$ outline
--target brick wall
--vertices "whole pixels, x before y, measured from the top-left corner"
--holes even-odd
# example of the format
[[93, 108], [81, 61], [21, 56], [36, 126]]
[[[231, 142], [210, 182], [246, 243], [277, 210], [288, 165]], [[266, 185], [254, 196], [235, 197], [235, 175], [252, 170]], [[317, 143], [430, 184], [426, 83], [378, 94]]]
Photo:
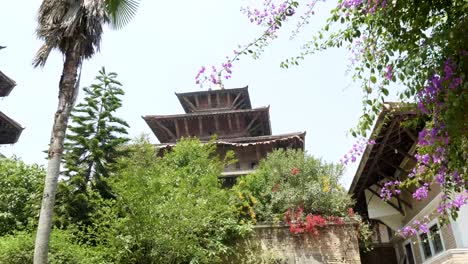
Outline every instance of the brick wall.
[[356, 228], [355, 224], [346, 224], [344, 225], [329, 225], [320, 229], [320, 235], [316, 237], [306, 234], [291, 234], [287, 226], [276, 227], [268, 226], [255, 226], [255, 238], [260, 244], [261, 250], [281, 260], [281, 263], [289, 264], [318, 263], [361, 263], [360, 259]]
[[457, 247], [455, 238], [451, 224], [447, 224], [447, 225], [441, 227], [441, 231], [444, 243], [445, 249], [445, 250], [452, 249]]

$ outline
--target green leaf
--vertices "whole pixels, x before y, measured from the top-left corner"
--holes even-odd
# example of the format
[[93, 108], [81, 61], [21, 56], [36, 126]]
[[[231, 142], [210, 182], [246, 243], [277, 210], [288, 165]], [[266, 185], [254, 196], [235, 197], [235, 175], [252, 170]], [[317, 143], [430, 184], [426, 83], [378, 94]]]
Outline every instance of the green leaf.
[[389, 95], [389, 91], [385, 88], [382, 87], [381, 90], [384, 95], [387, 96]]

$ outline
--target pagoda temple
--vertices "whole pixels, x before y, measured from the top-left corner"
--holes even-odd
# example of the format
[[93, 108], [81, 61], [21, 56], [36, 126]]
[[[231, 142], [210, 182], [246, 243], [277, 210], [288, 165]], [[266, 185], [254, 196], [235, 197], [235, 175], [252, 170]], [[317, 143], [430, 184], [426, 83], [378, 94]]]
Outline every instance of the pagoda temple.
[[[0, 144], [11, 144], [16, 143], [23, 129], [20, 124], [15, 121], [0, 111]], [[2, 98], [8, 96], [13, 88], [16, 86], [16, 83], [2, 72], [0, 70], [0, 97]]]
[[157, 145], [161, 153], [166, 149], [170, 149], [180, 139], [184, 137], [197, 137], [203, 142], [209, 141], [212, 137], [216, 136], [217, 151], [222, 158], [231, 149], [235, 154], [238, 162], [225, 167], [224, 172], [220, 177], [225, 179], [224, 186], [232, 186], [238, 176], [245, 175], [252, 172], [262, 158], [275, 149], [282, 148], [304, 149], [305, 132], [300, 132], [277, 135], [272, 135], [269, 112], [269, 107], [252, 108], [247, 86], [243, 88], [210, 90], [176, 94], [185, 112], [184, 114], [170, 115], [148, 115], [143, 118], [161, 143]]

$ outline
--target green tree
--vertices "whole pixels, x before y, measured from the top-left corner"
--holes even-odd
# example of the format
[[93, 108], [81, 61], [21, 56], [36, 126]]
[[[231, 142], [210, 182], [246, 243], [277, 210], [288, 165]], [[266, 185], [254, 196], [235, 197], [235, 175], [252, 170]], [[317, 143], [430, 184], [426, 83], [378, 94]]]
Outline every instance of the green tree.
[[4, 158], [0, 158], [0, 236], [12, 233], [19, 230], [23, 230], [27, 229], [37, 221], [37, 215], [39, 210], [41, 195], [41, 191], [43, 187], [43, 181], [45, 174], [45, 170], [41, 167], [37, 165], [27, 165], [22, 161], [15, 158], [11, 159]]
[[127, 154], [127, 149], [122, 147], [129, 139], [126, 137], [128, 125], [124, 120], [115, 116], [115, 112], [122, 106], [121, 99], [118, 97], [124, 95], [121, 83], [116, 80], [117, 74], [112, 72], [107, 73], [103, 67], [96, 78], [100, 82], [84, 88], [85, 94], [84, 102], [77, 105], [73, 111], [71, 117], [73, 123], [68, 127], [69, 131], [66, 137], [64, 159], [64, 175], [68, 177], [75, 188], [85, 193], [88, 185], [106, 199], [112, 196], [105, 179], [117, 170], [117, 159]]
[[60, 172], [60, 165], [62, 158], [64, 141], [69, 117], [75, 102], [79, 86], [79, 73], [83, 60], [91, 58], [99, 48], [103, 31], [103, 25], [109, 23], [117, 28], [123, 27], [135, 13], [138, 5], [138, 0], [98, 0], [88, 1], [80, 0], [74, 1], [44, 0], [40, 7], [38, 15], [38, 25], [37, 36], [44, 41], [44, 45], [40, 48], [33, 62], [34, 66], [44, 66], [52, 49], [57, 49], [64, 55], [64, 61], [62, 73], [59, 84], [58, 104], [54, 119], [48, 153], [48, 163], [35, 246], [34, 263], [41, 264], [47, 263], [48, 246], [52, 224], [52, 218], [58, 179]]
[[157, 158], [154, 146], [146, 142], [134, 145], [131, 156], [123, 161], [125, 168], [112, 178], [115, 183], [111, 186], [119, 195], [118, 203], [125, 213], [125, 218], [111, 217], [114, 222], [112, 231], [107, 232], [111, 246], [119, 249], [119, 258], [122, 263], [219, 263], [222, 256], [230, 252], [232, 240], [250, 229], [248, 225], [239, 225], [236, 213], [231, 204], [231, 190], [221, 188], [218, 177], [222, 172], [223, 164], [215, 154], [215, 146], [211, 144], [202, 144], [197, 140], [181, 140], [172, 151], [168, 152], [161, 158]]
[[57, 202], [56, 211], [58, 215], [54, 223], [61, 228], [66, 228], [69, 224], [92, 225], [92, 216], [99, 209], [101, 197], [105, 199], [112, 198], [113, 194], [107, 183], [107, 178], [113, 174], [117, 169], [117, 160], [129, 153], [124, 145], [129, 139], [125, 137], [128, 124], [123, 120], [115, 116], [115, 112], [122, 106], [120, 96], [124, 95], [121, 83], [116, 80], [117, 74], [112, 72], [107, 74], [103, 67], [95, 79], [99, 82], [84, 88], [85, 95], [84, 102], [77, 105], [71, 114], [72, 124], [69, 125], [66, 137], [64, 158], [63, 159], [65, 180], [59, 183], [57, 194]]

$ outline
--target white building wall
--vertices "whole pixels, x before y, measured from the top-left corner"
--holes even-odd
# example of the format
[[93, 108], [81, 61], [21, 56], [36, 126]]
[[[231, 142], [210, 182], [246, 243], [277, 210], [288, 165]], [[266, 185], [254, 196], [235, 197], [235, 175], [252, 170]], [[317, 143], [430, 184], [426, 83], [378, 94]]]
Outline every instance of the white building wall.
[[450, 221], [452, 222], [452, 226], [454, 233], [455, 239], [457, 244], [457, 248], [468, 248], [468, 205], [464, 205], [460, 210], [456, 221]]

